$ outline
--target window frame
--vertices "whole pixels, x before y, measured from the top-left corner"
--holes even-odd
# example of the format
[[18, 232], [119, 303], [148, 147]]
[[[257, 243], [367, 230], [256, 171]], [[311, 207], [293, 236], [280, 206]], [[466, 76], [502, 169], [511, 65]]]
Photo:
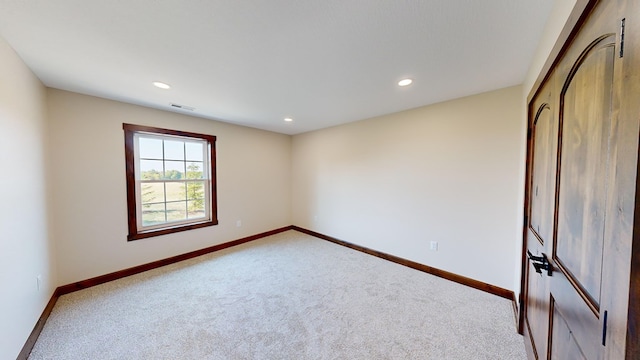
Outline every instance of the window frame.
[[[168, 234], [216, 225], [218, 224], [217, 214], [216, 171], [216, 136], [203, 134], [123, 123], [123, 127], [125, 138], [125, 153], [128, 221], [128, 233], [127, 240], [130, 241]], [[153, 137], [173, 137], [207, 142], [209, 151], [207, 152], [209, 169], [203, 168], [203, 172], [209, 171], [209, 182], [208, 196], [205, 202], [209, 204], [209, 217], [204, 219], [197, 219], [193, 221], [174, 223], [168, 223], [164, 226], [159, 225], [152, 228], [140, 229], [138, 222], [138, 213], [142, 206], [139, 202], [141, 195], [137, 190], [136, 171], [138, 166], [136, 156], [136, 143], [135, 134], [147, 134]]]

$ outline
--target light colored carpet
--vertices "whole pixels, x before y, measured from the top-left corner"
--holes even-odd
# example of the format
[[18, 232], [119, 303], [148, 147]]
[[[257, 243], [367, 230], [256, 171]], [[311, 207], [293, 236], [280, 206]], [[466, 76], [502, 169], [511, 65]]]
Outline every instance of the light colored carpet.
[[522, 337], [516, 334], [513, 311], [510, 301], [294, 231], [289, 231], [274, 236], [73, 293], [60, 297], [31, 354], [30, 359], [473, 359], [526, 359]]

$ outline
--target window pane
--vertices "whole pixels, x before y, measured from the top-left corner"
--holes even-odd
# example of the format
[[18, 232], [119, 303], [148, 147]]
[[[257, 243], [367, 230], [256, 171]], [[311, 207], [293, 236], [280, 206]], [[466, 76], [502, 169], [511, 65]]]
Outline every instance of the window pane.
[[187, 175], [187, 179], [202, 179], [203, 177], [203, 163], [201, 162], [188, 162], [186, 165]]
[[179, 202], [172, 202], [166, 204], [167, 212], [167, 221], [179, 221], [187, 219], [186, 214], [186, 201], [181, 201]]
[[175, 201], [186, 200], [185, 183], [183, 182], [165, 182], [166, 190], [166, 201]]
[[165, 173], [165, 179], [175, 180], [179, 180], [184, 178], [184, 174], [185, 162], [181, 161], [164, 161]]
[[139, 137], [139, 150], [140, 158], [159, 159], [163, 159], [162, 140], [158, 139]]
[[187, 199], [189, 200], [200, 199], [204, 199], [204, 190], [205, 182], [191, 182], [187, 183]]
[[185, 160], [184, 153], [184, 141], [164, 140], [164, 159], [177, 160]]
[[162, 175], [163, 167], [163, 162], [156, 160], [140, 160], [140, 176], [142, 180], [157, 180], [161, 179]]
[[164, 183], [141, 183], [141, 201], [144, 207], [151, 203], [161, 203], [165, 201], [164, 190]]
[[188, 142], [185, 143], [186, 147], [186, 160], [203, 161], [203, 150], [204, 144], [200, 143]]
[[151, 204], [153, 205], [143, 206], [142, 209], [142, 222], [143, 226], [148, 226], [163, 223], [165, 222], [165, 213], [164, 204]]
[[199, 199], [201, 200], [188, 201], [188, 218], [190, 219], [197, 218], [201, 218], [205, 217], [204, 203], [204, 199]]

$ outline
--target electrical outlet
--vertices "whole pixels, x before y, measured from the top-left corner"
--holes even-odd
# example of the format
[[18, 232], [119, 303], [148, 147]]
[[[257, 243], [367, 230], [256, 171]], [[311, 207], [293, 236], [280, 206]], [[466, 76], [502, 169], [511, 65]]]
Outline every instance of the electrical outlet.
[[431, 241], [430, 244], [430, 250], [435, 251], [439, 250], [438, 249], [438, 242], [436, 241]]
[[40, 291], [42, 284], [42, 279], [41, 275], [37, 275], [36, 280], [37, 290]]
[[242, 225], [242, 224], [241, 220], [237, 220], [236, 222], [236, 226], [239, 227], [243, 226]]

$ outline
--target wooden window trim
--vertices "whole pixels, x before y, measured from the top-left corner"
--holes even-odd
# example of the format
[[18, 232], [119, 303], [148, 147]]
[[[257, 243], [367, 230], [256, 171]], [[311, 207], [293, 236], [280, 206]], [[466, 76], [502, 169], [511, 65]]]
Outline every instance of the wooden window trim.
[[[215, 136], [182, 131], [123, 123], [123, 128], [125, 135], [125, 153], [128, 223], [128, 233], [127, 240], [130, 241], [168, 234], [216, 225], [218, 224], [217, 213], [216, 159]], [[209, 165], [210, 167], [210, 219], [204, 221], [165, 227], [160, 229], [144, 230], [138, 230], [137, 219], [136, 188], [135, 173], [134, 137], [135, 133], [145, 133], [195, 138], [205, 140], [209, 143], [210, 155]]]

